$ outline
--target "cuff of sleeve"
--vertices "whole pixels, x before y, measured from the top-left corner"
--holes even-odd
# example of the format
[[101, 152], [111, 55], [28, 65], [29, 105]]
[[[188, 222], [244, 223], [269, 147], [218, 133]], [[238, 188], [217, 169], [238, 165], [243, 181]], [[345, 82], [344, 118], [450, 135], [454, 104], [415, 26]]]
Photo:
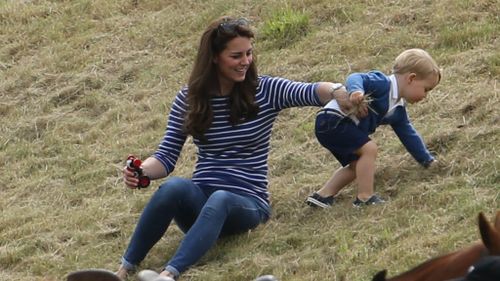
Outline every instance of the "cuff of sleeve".
[[168, 175], [169, 174], [172, 172], [169, 168], [169, 164], [165, 161], [164, 162], [164, 158], [157, 152], [156, 152], [151, 156], [153, 157], [159, 161], [164, 167], [164, 168]]

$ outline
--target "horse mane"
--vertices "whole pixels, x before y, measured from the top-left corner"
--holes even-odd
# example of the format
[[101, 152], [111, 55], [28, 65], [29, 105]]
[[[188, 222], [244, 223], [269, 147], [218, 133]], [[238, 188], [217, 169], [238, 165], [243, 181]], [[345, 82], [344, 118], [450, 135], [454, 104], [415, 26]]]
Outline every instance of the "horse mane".
[[481, 211], [478, 216], [478, 222], [481, 240], [466, 248], [428, 260], [413, 268], [403, 273], [386, 280], [386, 275], [387, 271], [383, 270], [379, 272], [373, 277], [372, 281], [431, 281], [446, 280], [463, 276], [467, 273], [468, 268], [484, 255], [500, 255], [500, 211], [497, 211], [494, 225], [490, 224]]

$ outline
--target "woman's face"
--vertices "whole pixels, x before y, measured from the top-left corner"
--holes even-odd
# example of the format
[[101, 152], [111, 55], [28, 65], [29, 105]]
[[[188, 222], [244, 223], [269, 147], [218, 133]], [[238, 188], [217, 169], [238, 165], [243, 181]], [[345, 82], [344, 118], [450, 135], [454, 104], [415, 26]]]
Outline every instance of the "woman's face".
[[248, 69], [253, 60], [252, 52], [253, 52], [252, 42], [250, 38], [244, 37], [236, 37], [227, 43], [227, 47], [222, 52], [216, 56], [214, 62], [216, 65], [218, 73], [218, 77], [221, 89], [221, 95], [228, 95], [235, 83], [244, 81]]

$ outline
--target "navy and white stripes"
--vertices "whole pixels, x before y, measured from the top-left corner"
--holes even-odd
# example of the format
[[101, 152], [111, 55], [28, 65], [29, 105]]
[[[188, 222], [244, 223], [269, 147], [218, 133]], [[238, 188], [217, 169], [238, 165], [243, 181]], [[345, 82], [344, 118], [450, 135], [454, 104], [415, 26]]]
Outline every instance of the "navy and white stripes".
[[[202, 188], [224, 189], [235, 193], [253, 196], [265, 204], [269, 204], [268, 182], [267, 178], [268, 170], [267, 163], [272, 126], [279, 112], [285, 108], [301, 106], [322, 106], [315, 91], [318, 84], [297, 82], [277, 77], [260, 76], [256, 96], [256, 101], [260, 107], [256, 118], [244, 123], [233, 126], [229, 123], [229, 116], [228, 97], [212, 97], [211, 102], [214, 117], [211, 125], [205, 134], [208, 142], [202, 143], [197, 139], [193, 140], [198, 149], [197, 154], [197, 161], [192, 180]], [[177, 95], [169, 115], [165, 136], [153, 156], [163, 164], [169, 174], [173, 171], [183, 145], [187, 137], [182, 131], [183, 122], [187, 107], [186, 99], [187, 93], [187, 88], [183, 88]]]

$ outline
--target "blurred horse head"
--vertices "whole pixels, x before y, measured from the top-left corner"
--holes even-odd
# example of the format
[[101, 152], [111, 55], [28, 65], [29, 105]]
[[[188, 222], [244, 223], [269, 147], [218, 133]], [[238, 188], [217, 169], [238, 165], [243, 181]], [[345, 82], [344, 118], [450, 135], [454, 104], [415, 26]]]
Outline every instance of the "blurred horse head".
[[372, 281], [442, 281], [462, 277], [466, 275], [470, 267], [482, 257], [487, 256], [500, 256], [500, 211], [498, 211], [495, 220], [494, 225], [490, 224], [482, 212], [478, 217], [481, 240], [468, 247], [462, 249], [442, 256], [431, 259], [410, 270], [392, 278], [386, 279], [386, 270], [380, 271], [373, 277]]

